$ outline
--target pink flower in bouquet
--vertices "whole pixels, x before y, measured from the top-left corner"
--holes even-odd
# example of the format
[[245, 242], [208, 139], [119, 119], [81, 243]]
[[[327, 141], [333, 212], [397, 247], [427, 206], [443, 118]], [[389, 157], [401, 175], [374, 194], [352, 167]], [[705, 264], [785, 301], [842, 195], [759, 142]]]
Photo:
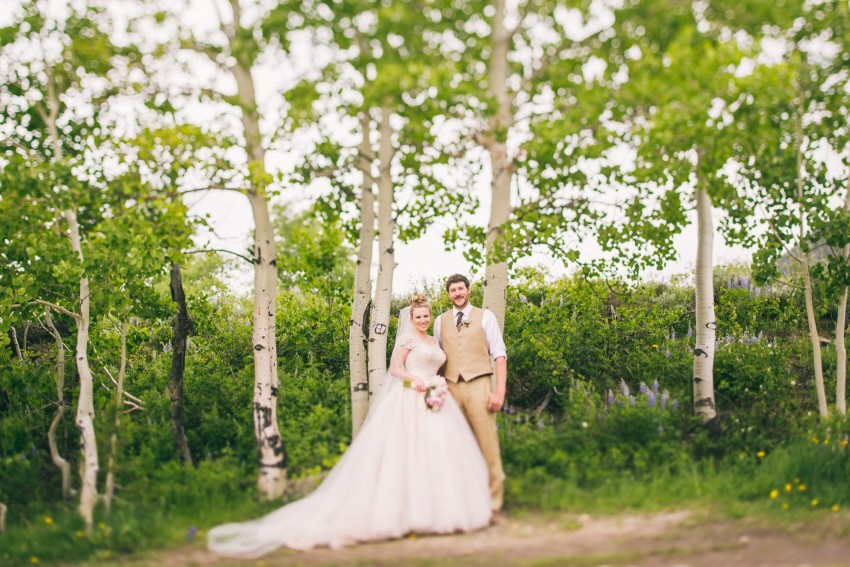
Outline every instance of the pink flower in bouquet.
[[427, 409], [435, 412], [440, 410], [444, 404], [448, 391], [445, 379], [441, 376], [438, 375], [431, 378], [428, 382], [424, 395], [424, 399]]

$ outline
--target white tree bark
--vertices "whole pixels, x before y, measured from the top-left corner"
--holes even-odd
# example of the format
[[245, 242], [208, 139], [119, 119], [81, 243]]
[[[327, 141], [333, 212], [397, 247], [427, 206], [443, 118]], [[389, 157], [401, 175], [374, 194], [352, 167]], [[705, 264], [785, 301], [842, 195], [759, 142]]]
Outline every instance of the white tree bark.
[[813, 359], [815, 378], [815, 384], [818, 401], [819, 414], [824, 418], [828, 417], [828, 408], [825, 391], [821, 348], [819, 334], [814, 309], [813, 290], [807, 252], [803, 250], [806, 231], [803, 185], [802, 124], [802, 108], [800, 108], [796, 117], [795, 135], [796, 165], [796, 176], [799, 222], [798, 252], [804, 279], [804, 289], [809, 333], [813, 351]]
[[371, 395], [380, 390], [387, 368], [387, 341], [393, 286], [393, 278], [395, 266], [394, 243], [395, 223], [393, 217], [393, 186], [391, 174], [391, 164], [393, 155], [392, 142], [392, 132], [390, 124], [390, 110], [382, 107], [380, 125], [378, 195], [378, 240], [379, 266], [369, 334], [368, 359], [369, 386]]
[[6, 530], [5, 522], [7, 510], [7, 506], [0, 502], [0, 533], [4, 533]]
[[45, 320], [48, 328], [55, 341], [57, 350], [56, 375], [57, 401], [57, 409], [48, 431], [48, 443], [52, 461], [59, 468], [61, 475], [62, 490], [63, 500], [72, 497], [71, 483], [71, 472], [70, 463], [60, 455], [56, 441], [56, 431], [64, 416], [66, 409], [64, 398], [65, 359], [64, 344], [61, 336], [53, 322], [50, 309], [45, 306]]
[[[76, 417], [76, 424], [80, 434], [82, 450], [80, 502], [78, 509], [84, 520], [88, 532], [92, 532], [94, 507], [97, 500], [97, 491], [96, 484], [99, 465], [94, 424], [93, 377], [89, 364], [87, 353], [90, 320], [89, 281], [87, 277], [82, 277], [80, 281], [80, 311], [76, 321], [77, 332], [76, 353], [76, 364], [80, 382], [80, 391]], [[70, 209], [64, 213], [73, 250], [78, 256], [80, 263], [84, 262], [76, 210]]]
[[232, 12], [232, 23], [226, 26], [222, 21], [222, 28], [228, 38], [233, 62], [229, 68], [235, 80], [248, 158], [251, 185], [248, 194], [255, 224], [254, 237], [254, 298], [252, 343], [254, 351], [255, 380], [253, 402], [254, 431], [259, 463], [258, 490], [268, 500], [281, 498], [286, 487], [286, 454], [277, 419], [277, 400], [280, 386], [277, 370], [276, 337], [277, 267], [277, 253], [266, 190], [265, 151], [261, 135], [254, 80], [241, 47], [237, 31], [240, 25], [241, 13], [238, 0], [230, 0]]
[[497, 112], [489, 119], [489, 131], [484, 143], [490, 157], [491, 173], [491, 208], [485, 244], [486, 260], [483, 306], [495, 314], [501, 328], [504, 329], [508, 280], [508, 262], [504, 260], [505, 254], [502, 232], [510, 217], [510, 190], [513, 172], [513, 162], [507, 157], [506, 136], [513, 120], [512, 105], [508, 92], [507, 79], [509, 67], [508, 58], [511, 36], [505, 25], [505, 0], [493, 0], [494, 13], [491, 27], [492, 47], [488, 66], [489, 82], [488, 88], [490, 96], [498, 103]]
[[[97, 497], [97, 476], [99, 465], [94, 424], [93, 385], [93, 376], [89, 365], [87, 353], [89, 338], [90, 314], [90, 294], [88, 278], [83, 273], [79, 286], [79, 311], [75, 318], [77, 333], [75, 353], [76, 365], [80, 381], [78, 402], [75, 421], [80, 434], [82, 458], [79, 464], [81, 481], [79, 511], [84, 520], [87, 531], [90, 535], [93, 531], [93, 515]], [[49, 78], [47, 85], [47, 98], [48, 112], [42, 115], [46, 123], [54, 154], [53, 159], [59, 161], [63, 160], [63, 152], [56, 122], [59, 110], [59, 100], [53, 80]], [[84, 259], [76, 210], [72, 208], [64, 211], [63, 215], [68, 226], [68, 235], [72, 249], [82, 265]]]
[[113, 430], [110, 436], [109, 447], [109, 453], [107, 465], [107, 473], [103, 500], [107, 511], [111, 511], [111, 505], [113, 500], [115, 487], [115, 466], [117, 455], [118, 434], [120, 429], [121, 415], [124, 403], [124, 384], [126, 373], [126, 365], [127, 357], [126, 340], [128, 328], [128, 321], [123, 321], [121, 328], [120, 365], [118, 379], [115, 387], [114, 408], [115, 416], [114, 414]]
[[713, 281], [713, 239], [714, 233], [712, 220], [711, 201], [704, 185], [698, 181], [696, 192], [696, 203], [698, 236], [695, 275], [695, 313], [696, 323], [693, 374], [694, 411], [704, 424], [712, 422], [717, 416], [714, 394], [713, 375], [716, 335], [716, 328]]
[[371, 298], [371, 270], [372, 252], [375, 235], [375, 220], [372, 166], [372, 150], [370, 141], [371, 119], [367, 108], [360, 117], [362, 137], [359, 153], [359, 167], [363, 178], [360, 199], [360, 226], [357, 262], [355, 271], [354, 292], [349, 337], [349, 358], [352, 411], [352, 439], [356, 437], [369, 409], [369, 386], [367, 362], [368, 321]]

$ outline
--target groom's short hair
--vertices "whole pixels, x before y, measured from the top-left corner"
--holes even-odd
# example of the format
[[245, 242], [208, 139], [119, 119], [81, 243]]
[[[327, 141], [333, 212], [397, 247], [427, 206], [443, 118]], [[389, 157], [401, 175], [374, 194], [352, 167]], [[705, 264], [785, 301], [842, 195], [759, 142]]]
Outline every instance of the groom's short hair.
[[467, 289], [471, 288], [470, 287], [470, 283], [468, 279], [464, 276], [460, 274], [455, 274], [448, 277], [446, 281], [445, 286], [447, 292], [452, 284], [462, 282], [466, 285]]

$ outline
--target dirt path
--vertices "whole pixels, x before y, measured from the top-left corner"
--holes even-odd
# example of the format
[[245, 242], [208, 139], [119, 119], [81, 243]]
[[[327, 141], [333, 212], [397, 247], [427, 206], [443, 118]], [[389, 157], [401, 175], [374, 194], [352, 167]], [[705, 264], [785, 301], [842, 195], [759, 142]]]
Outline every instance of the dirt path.
[[503, 523], [477, 533], [436, 537], [411, 537], [403, 540], [355, 546], [341, 550], [320, 549], [307, 552], [279, 551], [260, 560], [238, 561], [219, 558], [199, 547], [157, 552], [142, 558], [112, 565], [180, 567], [185, 566], [223, 567], [240, 566], [272, 567], [279, 566], [373, 566], [408, 565], [420, 567], [446, 565], [495, 567], [499, 565], [601, 567], [760, 567], [817, 567], [850, 566], [850, 536], [838, 535], [847, 519], [832, 518], [827, 526], [796, 527], [788, 530], [760, 527], [754, 522], [743, 520], [715, 522], [688, 512], [680, 511], [649, 515], [624, 515], [609, 517], [558, 515], [531, 515], [509, 519]]

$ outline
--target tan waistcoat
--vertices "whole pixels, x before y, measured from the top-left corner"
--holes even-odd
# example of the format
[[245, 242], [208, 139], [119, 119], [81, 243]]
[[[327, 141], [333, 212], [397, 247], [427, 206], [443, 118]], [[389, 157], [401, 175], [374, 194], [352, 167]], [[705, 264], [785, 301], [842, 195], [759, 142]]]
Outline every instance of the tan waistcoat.
[[456, 326], [456, 318], [451, 310], [441, 315], [441, 343], [447, 358], [444, 374], [446, 379], [452, 382], [458, 382], [461, 377], [466, 381], [493, 374], [489, 348], [482, 322], [484, 310], [473, 306], [469, 316], [471, 320], [469, 325], [461, 325], [459, 331]]

